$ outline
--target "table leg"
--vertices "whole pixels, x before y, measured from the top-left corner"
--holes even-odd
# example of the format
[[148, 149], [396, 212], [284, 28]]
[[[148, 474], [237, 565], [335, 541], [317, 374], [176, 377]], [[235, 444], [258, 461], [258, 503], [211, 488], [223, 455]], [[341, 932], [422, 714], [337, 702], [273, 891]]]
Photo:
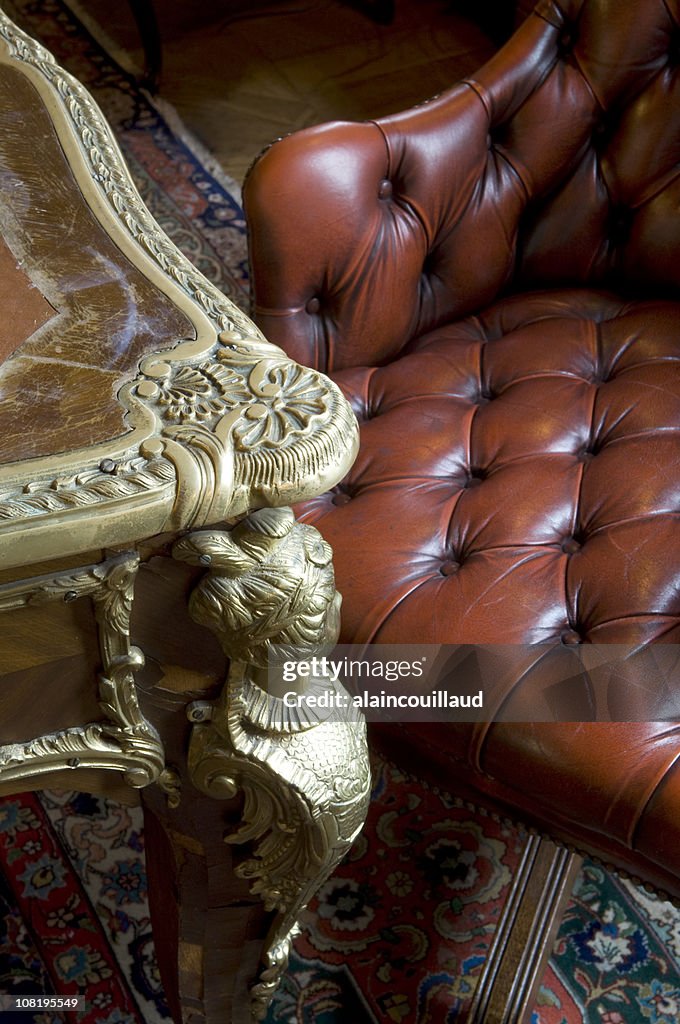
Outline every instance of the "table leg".
[[248, 882], [236, 874], [237, 859], [231, 846], [224, 842], [225, 814], [212, 800], [186, 787], [178, 810], [168, 810], [162, 792], [154, 787], [143, 792], [149, 895], [155, 945], [166, 999], [176, 1024], [252, 1024], [249, 987], [258, 971], [266, 935], [272, 916], [249, 890]]
[[[155, 844], [152, 867], [154, 931], [160, 934], [160, 954], [166, 975], [171, 978], [173, 1012], [187, 1024], [209, 1023], [245, 1024], [263, 1019], [285, 967], [300, 913], [349, 848], [364, 822], [369, 797], [370, 779], [364, 722], [340, 684], [317, 676], [312, 685], [334, 697], [322, 716], [299, 705], [290, 709], [282, 694], [293, 686], [283, 681], [282, 666], [330, 649], [337, 640], [339, 599], [334, 587], [330, 548], [312, 527], [297, 524], [290, 509], [266, 509], [250, 515], [231, 531], [203, 531], [188, 535], [173, 546], [174, 558], [209, 568], [191, 595], [188, 609], [195, 620], [213, 630], [231, 661], [227, 679], [217, 700], [193, 700], [186, 711], [193, 726], [179, 804], [174, 810], [164, 810], [158, 794], [145, 796], [151, 841]], [[245, 854], [239, 862], [234, 855], [242, 848]]]
[[137, 26], [144, 51], [145, 62], [144, 73], [139, 85], [148, 88], [152, 93], [157, 91], [162, 68], [162, 42], [153, 0], [129, 0], [131, 10]]

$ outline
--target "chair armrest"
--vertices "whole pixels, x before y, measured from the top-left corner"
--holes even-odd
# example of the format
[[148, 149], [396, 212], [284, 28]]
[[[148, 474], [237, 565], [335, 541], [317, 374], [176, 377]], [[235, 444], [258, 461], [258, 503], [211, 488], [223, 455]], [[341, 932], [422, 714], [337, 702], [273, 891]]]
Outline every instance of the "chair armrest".
[[613, 26], [605, 5], [543, 0], [503, 48], [476, 75], [419, 107], [369, 123], [331, 123], [299, 132], [272, 145], [253, 166], [245, 185], [256, 320], [270, 339], [301, 361], [330, 371], [358, 365], [380, 365], [393, 359], [411, 338], [481, 309], [508, 289], [568, 285], [621, 286], [627, 292], [678, 288], [678, 261], [669, 259], [680, 239], [677, 205], [676, 130], [667, 117], [673, 85], [666, 71], [673, 56], [675, 27], [667, 11], [651, 4], [631, 5]]
[[[411, 110], [372, 122], [335, 122], [309, 128], [275, 142], [256, 161], [245, 180], [244, 203], [248, 225], [255, 319], [268, 338], [301, 362], [330, 371], [351, 366], [390, 362], [411, 337], [490, 302], [513, 273], [518, 219], [527, 198], [519, 178], [490, 146], [489, 86], [466, 81]], [[534, 17], [506, 55], [489, 63], [481, 77], [502, 83], [515, 78], [526, 53], [536, 54], [537, 37], [554, 36], [555, 28]], [[549, 46], [542, 60], [533, 59], [533, 85], [556, 55]]]

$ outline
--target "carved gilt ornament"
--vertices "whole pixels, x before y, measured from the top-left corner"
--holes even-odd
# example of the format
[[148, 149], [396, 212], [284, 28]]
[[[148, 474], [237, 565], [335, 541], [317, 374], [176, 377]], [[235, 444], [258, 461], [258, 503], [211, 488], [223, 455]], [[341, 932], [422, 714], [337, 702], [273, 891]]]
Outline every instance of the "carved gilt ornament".
[[[86, 204], [125, 256], [187, 317], [194, 334], [144, 358], [137, 378], [121, 382], [117, 397], [125, 413], [125, 432], [104, 444], [0, 467], [0, 568], [15, 565], [20, 545], [22, 565], [94, 549], [104, 527], [109, 546], [123, 546], [163, 532], [198, 528], [259, 506], [288, 504], [330, 488], [345, 474], [357, 452], [357, 421], [337, 387], [320, 373], [298, 366], [266, 340], [248, 318], [192, 265], [157, 225], [132, 182], [106, 120], [88, 92], [39, 44], [24, 33], [0, 10], [0, 62], [13, 64], [32, 82], [43, 99]], [[52, 530], [54, 514], [71, 529]]]
[[103, 720], [0, 746], [0, 771], [3, 783], [40, 778], [65, 769], [92, 768], [120, 771], [128, 784], [138, 789], [158, 780], [165, 789], [172, 775], [165, 767], [163, 748], [157, 731], [144, 717], [139, 707], [135, 686], [135, 673], [144, 663], [142, 652], [130, 644], [129, 629], [135, 579], [139, 562], [137, 555], [129, 552], [117, 555], [101, 563], [50, 576], [0, 585], [0, 612], [53, 601], [71, 602], [87, 596], [92, 599], [98, 630], [102, 672], [99, 678], [98, 697]]
[[245, 795], [242, 826], [224, 839], [230, 843], [252, 842], [252, 854], [236, 871], [253, 882], [251, 888], [276, 915], [266, 942], [261, 971], [251, 990], [253, 1019], [262, 1020], [287, 962], [299, 914], [352, 844], [363, 824], [369, 800], [370, 777], [364, 721], [341, 685], [321, 677], [313, 682], [316, 690], [333, 692], [329, 710], [320, 714], [304, 704], [290, 708], [278, 692], [278, 666], [292, 658], [303, 659], [331, 649], [338, 640], [340, 598], [335, 589], [331, 549], [312, 526], [297, 523], [290, 508], [260, 510], [240, 522], [232, 531], [205, 531], [191, 534], [174, 544], [175, 558], [210, 568], [191, 595], [189, 607], [192, 618], [214, 631], [232, 664], [220, 698], [215, 703], [196, 702], [187, 709], [193, 726], [188, 763], [193, 784], [206, 795], [225, 800], [240, 791]]

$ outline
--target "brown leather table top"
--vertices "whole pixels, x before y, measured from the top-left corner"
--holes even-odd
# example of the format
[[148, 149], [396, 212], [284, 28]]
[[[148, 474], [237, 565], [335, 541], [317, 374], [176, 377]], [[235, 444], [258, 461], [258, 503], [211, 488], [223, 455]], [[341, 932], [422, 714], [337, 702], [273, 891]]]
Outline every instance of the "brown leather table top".
[[356, 451], [357, 424], [339, 390], [317, 373], [292, 363], [280, 349], [268, 343], [245, 315], [207, 280], [167, 238], [140, 198], [105, 119], [85, 89], [0, 11], [0, 570], [71, 556], [223, 521], [267, 504], [288, 504], [337, 482], [349, 466]]
[[33, 84], [16, 68], [0, 64], [0, 298], [3, 318], [0, 338], [0, 464], [91, 446], [125, 433], [124, 412], [115, 395], [124, 378], [133, 376], [142, 356], [195, 335], [194, 327], [183, 313], [126, 258], [95, 217], [84, 198], [44, 102]]

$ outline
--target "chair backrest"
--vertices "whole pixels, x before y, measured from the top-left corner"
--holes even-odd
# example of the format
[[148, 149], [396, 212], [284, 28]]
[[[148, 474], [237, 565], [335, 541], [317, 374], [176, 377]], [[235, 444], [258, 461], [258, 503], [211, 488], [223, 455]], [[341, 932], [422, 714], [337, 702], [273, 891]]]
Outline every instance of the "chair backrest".
[[305, 130], [277, 142], [257, 161], [246, 182], [244, 197], [249, 224], [254, 290], [254, 316], [266, 335], [302, 362], [326, 369], [388, 362], [414, 337], [451, 319], [473, 313], [507, 290], [585, 284], [638, 294], [677, 294], [680, 280], [680, 0], [542, 0], [509, 42], [475, 75], [420, 107], [370, 123], [337, 122]]

